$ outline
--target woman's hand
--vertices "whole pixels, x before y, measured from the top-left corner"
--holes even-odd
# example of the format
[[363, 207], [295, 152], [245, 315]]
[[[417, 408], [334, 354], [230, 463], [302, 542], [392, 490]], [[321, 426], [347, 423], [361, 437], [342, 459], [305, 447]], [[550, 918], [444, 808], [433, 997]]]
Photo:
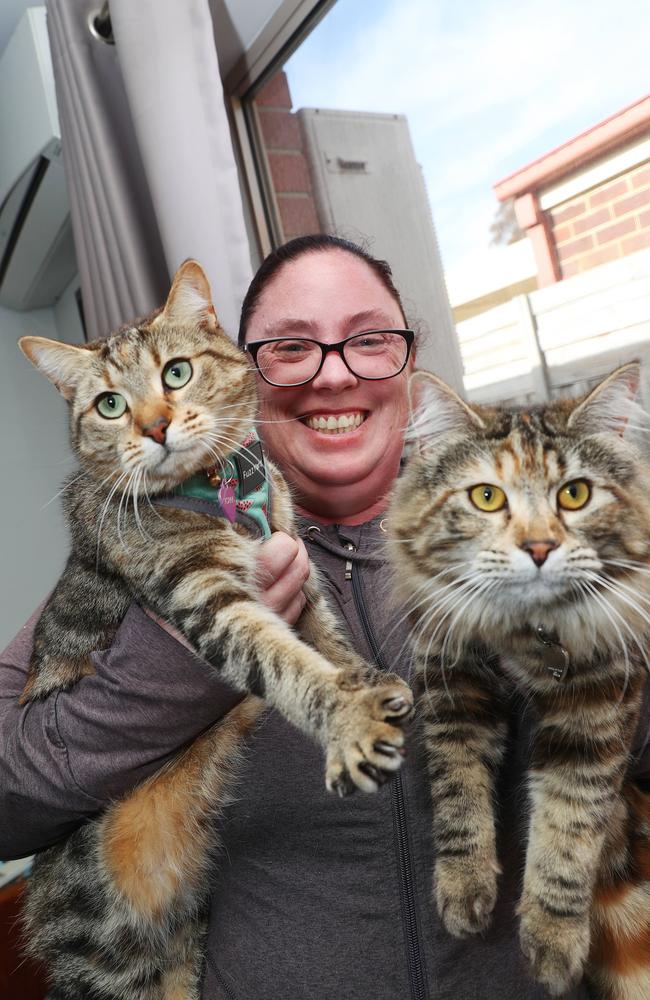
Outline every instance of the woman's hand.
[[256, 576], [260, 591], [260, 600], [269, 608], [293, 626], [299, 618], [306, 603], [306, 597], [302, 589], [310, 574], [309, 558], [302, 540], [293, 538], [284, 532], [276, 532], [260, 546]]
[[[306, 549], [301, 539], [295, 539], [283, 532], [279, 531], [272, 534], [271, 538], [264, 541], [260, 547], [256, 576], [260, 591], [260, 601], [293, 626], [299, 618], [307, 600], [302, 589], [310, 574], [310, 565]], [[147, 608], [144, 608], [145, 613], [174, 638], [193, 652], [194, 648], [184, 635], [177, 629]]]

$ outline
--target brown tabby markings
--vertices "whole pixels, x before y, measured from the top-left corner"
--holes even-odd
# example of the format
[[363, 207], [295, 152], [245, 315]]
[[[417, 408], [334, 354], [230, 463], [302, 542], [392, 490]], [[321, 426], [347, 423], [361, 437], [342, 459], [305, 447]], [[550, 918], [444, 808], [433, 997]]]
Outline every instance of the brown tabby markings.
[[[254, 376], [245, 358], [217, 325], [206, 277], [196, 262], [186, 262], [177, 274], [165, 308], [135, 327], [126, 327], [102, 341], [82, 348], [26, 337], [20, 346], [70, 401], [72, 441], [84, 473], [72, 482], [65, 500], [73, 544], [68, 564], [38, 623], [30, 675], [23, 702], [72, 685], [87, 672], [90, 651], [107, 648], [133, 599], [176, 626], [235, 690], [260, 696], [326, 750], [326, 787], [341, 794], [374, 790], [400, 768], [404, 738], [401, 726], [411, 712], [412, 695], [400, 679], [370, 669], [345, 643], [312, 575], [298, 635], [259, 601], [256, 573], [257, 543], [242, 526], [192, 510], [156, 505], [156, 499], [203, 469], [219, 464], [244, 441], [254, 422], [256, 407]], [[251, 729], [260, 710], [259, 698], [248, 698], [167, 767], [36, 860], [26, 912], [30, 952], [49, 963], [56, 1000], [197, 1000], [204, 930], [215, 815], [228, 804], [242, 738]], [[269, 464], [268, 473], [273, 480], [272, 529], [295, 534], [289, 491], [280, 474]], [[126, 400], [125, 414], [105, 420], [95, 405], [106, 387]], [[171, 361], [189, 360], [193, 372], [186, 385], [171, 389], [162, 378]]]
[[[497, 872], [493, 804], [495, 776], [503, 756], [508, 678], [526, 691], [539, 717], [532, 746], [529, 779], [532, 806], [520, 917], [522, 947], [534, 974], [556, 996], [564, 992], [586, 972], [608, 1000], [637, 1000], [650, 994], [650, 798], [624, 780], [647, 670], [645, 651], [650, 633], [650, 467], [622, 438], [628, 399], [639, 379], [636, 366], [615, 373], [583, 401], [560, 401], [536, 412], [470, 408], [436, 378], [422, 373], [413, 378], [422, 400], [414, 421], [419, 444], [396, 490], [388, 522], [399, 590], [411, 625], [421, 695], [419, 705], [434, 803], [435, 891], [439, 912], [448, 930], [459, 937], [488, 927], [495, 901]], [[546, 651], [534, 636], [539, 624], [569, 652], [570, 672], [559, 682], [550, 672]], [[469, 490], [480, 483], [500, 487], [508, 499], [502, 510], [482, 511], [471, 502]], [[588, 480], [591, 496], [580, 510], [561, 509], [558, 491], [573, 480]], [[539, 565], [532, 554], [545, 553]]]

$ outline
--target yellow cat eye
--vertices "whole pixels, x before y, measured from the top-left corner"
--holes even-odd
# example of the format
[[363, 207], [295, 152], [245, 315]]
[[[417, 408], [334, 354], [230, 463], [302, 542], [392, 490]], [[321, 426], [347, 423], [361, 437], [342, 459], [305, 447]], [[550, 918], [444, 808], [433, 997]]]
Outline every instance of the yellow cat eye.
[[487, 484], [480, 484], [473, 487], [469, 490], [469, 497], [473, 504], [479, 509], [486, 512], [494, 512], [500, 510], [505, 507], [507, 500], [505, 492], [499, 487]]
[[107, 392], [98, 397], [95, 402], [95, 406], [100, 415], [107, 419], [116, 419], [123, 415], [127, 409], [127, 404], [126, 400], [121, 394]]
[[575, 480], [565, 484], [558, 492], [557, 499], [560, 507], [567, 510], [578, 510], [585, 506], [591, 495], [591, 488], [588, 482], [584, 480]]
[[193, 370], [189, 361], [182, 359], [174, 359], [167, 364], [164, 369], [162, 375], [162, 379], [165, 385], [170, 388], [175, 389], [181, 388], [188, 383], [192, 376]]

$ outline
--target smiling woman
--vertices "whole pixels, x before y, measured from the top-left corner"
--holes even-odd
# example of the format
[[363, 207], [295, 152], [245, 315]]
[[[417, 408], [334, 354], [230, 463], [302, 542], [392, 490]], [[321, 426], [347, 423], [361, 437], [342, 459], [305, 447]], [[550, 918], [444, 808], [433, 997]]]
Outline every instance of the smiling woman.
[[[269, 256], [253, 284], [243, 308], [240, 339], [257, 363], [262, 436], [271, 455], [293, 485], [299, 509], [327, 523], [355, 524], [365, 522], [386, 508], [386, 497], [398, 473], [408, 415], [407, 377], [415, 359], [409, 355], [414, 334], [408, 329], [399, 295], [393, 284], [388, 268], [351, 243], [328, 235], [299, 238]], [[300, 361], [285, 361], [286, 353]]]

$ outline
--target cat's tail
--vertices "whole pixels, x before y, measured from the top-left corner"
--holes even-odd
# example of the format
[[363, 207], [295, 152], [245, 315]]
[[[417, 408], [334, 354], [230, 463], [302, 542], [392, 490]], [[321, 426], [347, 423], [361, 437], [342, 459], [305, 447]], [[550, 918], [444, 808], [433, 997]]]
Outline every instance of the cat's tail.
[[604, 856], [611, 859], [604, 867], [594, 897], [592, 924], [592, 942], [589, 977], [596, 989], [596, 995], [606, 1000], [650, 1000], [650, 795], [631, 782], [624, 786], [622, 800], [626, 810], [618, 829], [606, 847]]

